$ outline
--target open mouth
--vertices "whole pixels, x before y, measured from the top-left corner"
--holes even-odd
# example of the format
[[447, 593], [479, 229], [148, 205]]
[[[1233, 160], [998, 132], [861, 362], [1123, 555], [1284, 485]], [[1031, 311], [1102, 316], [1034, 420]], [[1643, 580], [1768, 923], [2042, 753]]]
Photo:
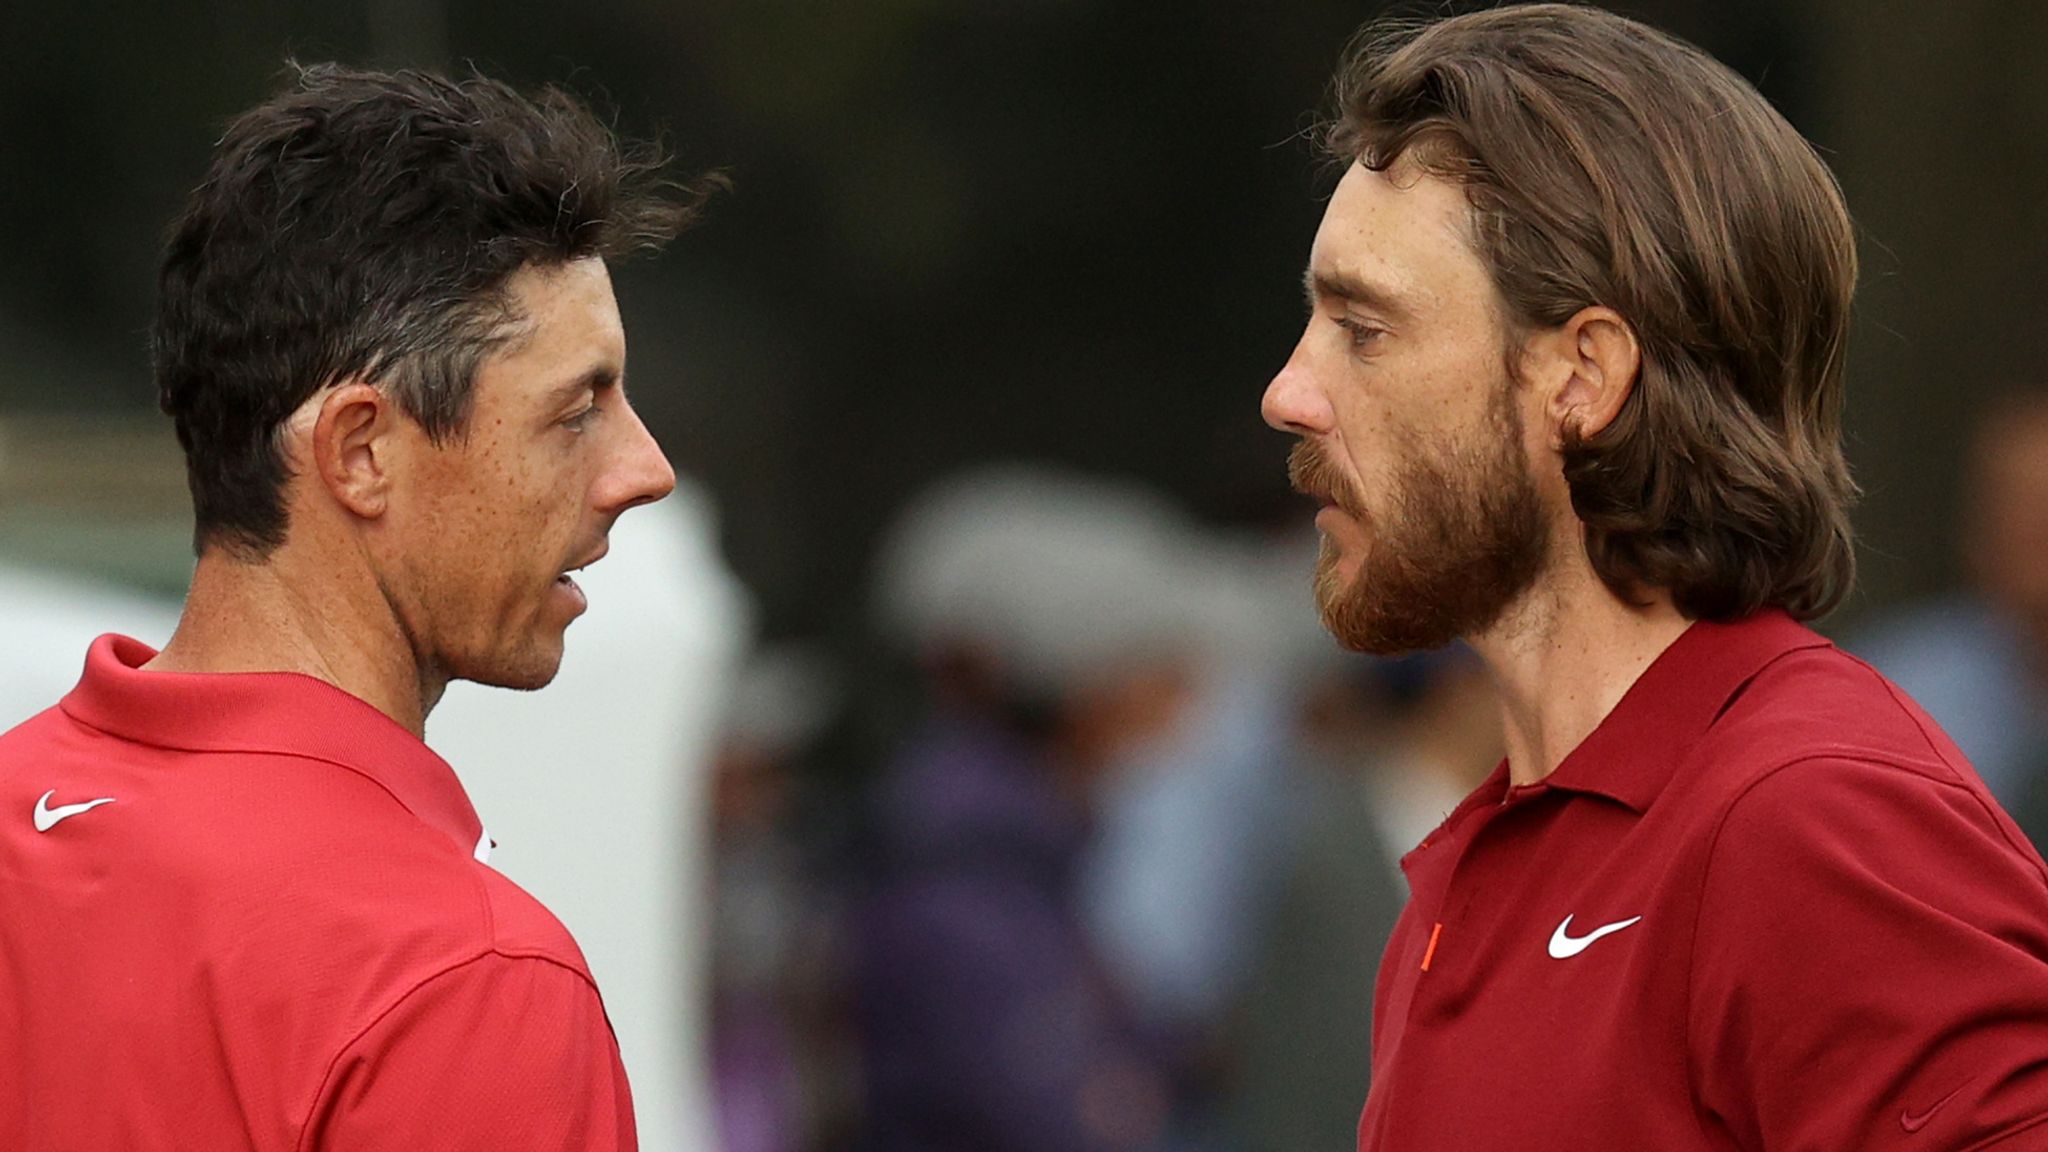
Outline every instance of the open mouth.
[[576, 579], [576, 575], [582, 571], [588, 564], [575, 567], [561, 573], [554, 580], [555, 585], [569, 591], [579, 598], [583, 598], [585, 594]]
[[576, 575], [605, 556], [609, 549], [608, 541], [601, 540], [594, 550], [590, 552], [557, 575], [554, 583], [569, 593], [580, 605], [588, 602], [587, 598], [575, 578]]
[[572, 609], [572, 614], [579, 615], [588, 607], [588, 597], [572, 575], [581, 568], [560, 573], [553, 582], [556, 589], [565, 596]]
[[601, 543], [593, 553], [568, 567], [556, 578], [557, 582], [575, 586], [573, 576], [599, 561], [606, 555], [609, 549], [608, 541]]
[[1297, 492], [1315, 504], [1318, 513], [1328, 511], [1338, 513], [1355, 518], [1362, 518], [1360, 512], [1350, 503], [1343, 499], [1334, 491], [1323, 489], [1312, 489], [1296, 488]]

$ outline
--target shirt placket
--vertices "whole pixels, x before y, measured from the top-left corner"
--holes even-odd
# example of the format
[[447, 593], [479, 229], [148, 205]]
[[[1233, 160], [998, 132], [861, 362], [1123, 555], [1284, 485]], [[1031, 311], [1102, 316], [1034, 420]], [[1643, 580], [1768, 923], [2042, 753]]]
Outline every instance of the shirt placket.
[[[1470, 812], [1452, 836], [1412, 854], [1404, 864], [1419, 922], [1428, 924], [1420, 960], [1402, 958], [1413, 967], [1399, 986], [1409, 990], [1406, 1003], [1389, 1004], [1400, 1024], [1396, 1042], [1397, 1050], [1418, 1016], [1468, 991], [1470, 980], [1478, 979], [1486, 967], [1466, 964], [1472, 945], [1468, 909], [1487, 892], [1487, 871], [1476, 859], [1492, 846], [1487, 835], [1497, 831], [1496, 824], [1548, 792], [1543, 784], [1511, 789], [1501, 800]], [[1387, 1067], [1398, 1080], [1401, 1064], [1397, 1052]]]

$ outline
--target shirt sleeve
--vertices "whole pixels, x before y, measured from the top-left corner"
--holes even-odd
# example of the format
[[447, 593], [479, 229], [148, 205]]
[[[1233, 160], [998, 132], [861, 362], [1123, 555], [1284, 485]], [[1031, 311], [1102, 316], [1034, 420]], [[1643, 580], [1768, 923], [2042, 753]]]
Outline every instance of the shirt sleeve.
[[1702, 1104], [1743, 1148], [1794, 1151], [2035, 1147], [2048, 1136], [2048, 884], [2040, 859], [2006, 816], [1970, 788], [1884, 764], [1823, 758], [1783, 768], [1752, 787], [1727, 813], [1710, 857], [1694, 945], [1689, 1026], [1693, 1073]]
[[318, 1096], [299, 1146], [306, 1152], [387, 1152], [394, 1149], [497, 1150], [512, 1148], [566, 1152], [630, 1152], [637, 1147], [631, 1099], [619, 1052], [597, 992], [584, 973], [548, 958], [491, 952], [422, 982], [342, 1050]]

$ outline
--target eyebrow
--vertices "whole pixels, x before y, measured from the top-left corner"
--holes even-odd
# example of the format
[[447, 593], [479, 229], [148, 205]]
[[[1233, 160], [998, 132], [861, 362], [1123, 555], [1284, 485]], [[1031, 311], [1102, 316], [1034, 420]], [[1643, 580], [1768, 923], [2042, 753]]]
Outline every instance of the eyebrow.
[[575, 396], [587, 390], [600, 391], [615, 384], [623, 390], [624, 372], [611, 365], [606, 364], [594, 367], [552, 388], [548, 393], [549, 403], [556, 405], [564, 405]]
[[1303, 280], [1305, 296], [1311, 308], [1321, 300], [1333, 298], [1360, 304], [1392, 317], [1406, 318], [1410, 310], [1392, 291], [1366, 282], [1349, 273], [1311, 269], [1305, 271]]

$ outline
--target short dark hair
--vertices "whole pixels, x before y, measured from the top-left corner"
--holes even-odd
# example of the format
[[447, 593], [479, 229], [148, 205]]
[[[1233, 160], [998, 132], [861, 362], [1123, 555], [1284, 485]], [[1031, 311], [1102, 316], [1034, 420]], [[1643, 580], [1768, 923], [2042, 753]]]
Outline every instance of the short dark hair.
[[658, 144], [623, 142], [578, 99], [552, 86], [531, 100], [505, 84], [476, 74], [458, 80], [418, 71], [379, 72], [294, 64], [287, 88], [231, 122], [166, 243], [151, 345], [159, 397], [184, 449], [195, 514], [195, 548], [219, 545], [258, 560], [283, 542], [288, 524], [281, 491], [288, 476], [276, 434], [287, 417], [321, 388], [354, 376], [384, 386], [436, 442], [465, 429], [475, 370], [485, 355], [511, 335], [518, 320], [506, 283], [519, 269], [659, 247], [689, 223], [717, 176], [682, 184], [665, 176], [666, 156]]
[[1595, 303], [1613, 308], [1634, 328], [1643, 356], [1638, 382], [1616, 419], [1589, 437], [1567, 429], [1563, 464], [1591, 562], [1605, 583], [1625, 598], [1664, 588], [1688, 617], [1729, 620], [1774, 605], [1809, 620], [1834, 608], [1853, 585], [1854, 559], [1848, 509], [1856, 494], [1840, 445], [1844, 357], [1857, 266], [1853, 229], [1836, 181], [1813, 149], [1745, 80], [1695, 48], [1637, 22], [1587, 6], [1531, 3], [1426, 23], [1376, 23], [1361, 33], [1336, 79], [1336, 110], [1323, 139], [1335, 157], [1383, 171], [1406, 155], [1432, 175], [1461, 183], [1473, 208], [1478, 247], [1518, 329], [1555, 326]]

